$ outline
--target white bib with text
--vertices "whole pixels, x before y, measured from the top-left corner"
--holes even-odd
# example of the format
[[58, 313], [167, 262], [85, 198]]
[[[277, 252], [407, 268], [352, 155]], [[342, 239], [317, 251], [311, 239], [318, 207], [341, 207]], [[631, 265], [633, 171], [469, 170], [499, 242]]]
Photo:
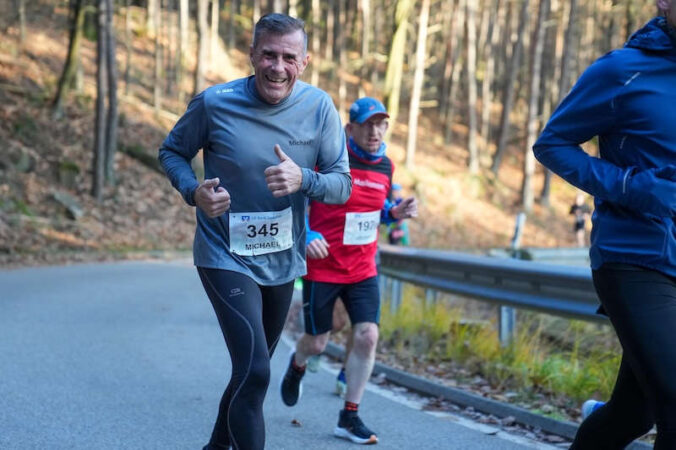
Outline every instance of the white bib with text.
[[346, 213], [343, 241], [343, 245], [363, 245], [373, 243], [377, 238], [378, 227], [380, 220], [381, 211], [372, 211], [374, 212]]
[[251, 212], [229, 213], [230, 248], [233, 253], [244, 256], [253, 256], [276, 252], [288, 249], [293, 246], [292, 225], [292, 210], [291, 206], [281, 211], [259, 212]]

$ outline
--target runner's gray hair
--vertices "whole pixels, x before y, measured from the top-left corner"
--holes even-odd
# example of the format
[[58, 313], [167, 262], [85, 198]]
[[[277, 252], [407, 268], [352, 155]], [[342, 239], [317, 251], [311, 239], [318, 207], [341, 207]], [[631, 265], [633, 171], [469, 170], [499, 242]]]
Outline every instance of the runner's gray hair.
[[304, 28], [305, 24], [303, 20], [292, 17], [284, 14], [276, 13], [270, 13], [261, 17], [255, 25], [252, 47], [255, 49], [258, 41], [262, 35], [267, 34], [284, 35], [292, 33], [298, 30], [302, 30], [304, 44], [302, 53], [307, 54], [307, 35]]

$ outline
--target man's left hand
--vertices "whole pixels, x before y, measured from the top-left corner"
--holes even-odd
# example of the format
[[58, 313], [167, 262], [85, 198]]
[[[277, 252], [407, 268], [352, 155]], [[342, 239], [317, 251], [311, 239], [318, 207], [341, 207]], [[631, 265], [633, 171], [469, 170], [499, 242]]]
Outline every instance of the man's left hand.
[[296, 192], [300, 189], [302, 180], [302, 172], [299, 166], [288, 156], [284, 153], [279, 145], [275, 145], [274, 150], [280, 161], [279, 164], [266, 168], [264, 172], [268, 188], [276, 198], [288, 195]]
[[395, 206], [391, 208], [390, 212], [393, 218], [398, 220], [412, 218], [417, 216], [417, 202], [414, 197], [410, 197], [403, 200]]

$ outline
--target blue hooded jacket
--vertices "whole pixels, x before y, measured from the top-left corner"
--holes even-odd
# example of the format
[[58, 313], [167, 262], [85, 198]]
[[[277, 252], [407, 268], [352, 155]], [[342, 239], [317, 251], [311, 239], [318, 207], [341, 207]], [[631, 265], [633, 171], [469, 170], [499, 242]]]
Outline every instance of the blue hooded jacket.
[[[596, 269], [606, 262], [627, 263], [649, 268], [676, 278], [676, 116], [676, 41], [670, 32], [664, 18], [655, 18], [634, 34], [623, 48], [611, 52], [600, 58], [587, 69], [553, 114], [533, 148], [536, 158], [544, 165], [572, 184], [595, 197], [590, 255], [592, 268]], [[598, 135], [600, 155], [596, 158], [584, 152], [580, 145]]]

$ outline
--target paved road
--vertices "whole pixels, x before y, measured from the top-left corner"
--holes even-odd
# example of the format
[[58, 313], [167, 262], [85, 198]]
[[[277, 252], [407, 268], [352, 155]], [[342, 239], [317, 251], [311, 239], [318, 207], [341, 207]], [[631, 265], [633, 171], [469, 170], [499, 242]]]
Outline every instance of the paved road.
[[[116, 449], [200, 449], [209, 435], [219, 398], [230, 371], [221, 333], [193, 268], [186, 262], [134, 262], [0, 271], [0, 449]], [[369, 425], [380, 433], [380, 449], [497, 449], [552, 448], [524, 440], [461, 425], [462, 419], [438, 418], [371, 391], [367, 392], [361, 410]], [[331, 393], [334, 375], [325, 369], [305, 378], [305, 394], [298, 406], [288, 409], [279, 400], [278, 387], [290, 350], [284, 342], [273, 359], [272, 382], [265, 406], [268, 449], [355, 449], [355, 445], [331, 436], [341, 401]], [[301, 423], [300, 427], [291, 425], [292, 418]]]

